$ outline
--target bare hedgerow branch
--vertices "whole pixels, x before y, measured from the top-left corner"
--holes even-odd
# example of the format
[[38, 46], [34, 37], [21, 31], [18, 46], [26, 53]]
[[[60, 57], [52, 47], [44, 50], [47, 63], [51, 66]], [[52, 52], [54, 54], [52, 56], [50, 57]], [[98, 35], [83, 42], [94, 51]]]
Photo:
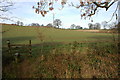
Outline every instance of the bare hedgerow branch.
[[10, 0], [3, 0], [1, 1], [0, 2], [0, 11], [5, 12], [11, 10], [9, 8], [15, 4]]
[[[16, 22], [16, 19], [20, 19], [19, 18], [12, 16], [12, 11], [10, 10], [15, 9], [17, 8], [13, 8], [14, 4], [12, 1], [13, 0], [0, 0], [0, 21], [4, 22], [5, 21], [7, 20], [8, 21]], [[9, 14], [10, 14], [10, 15], [9, 16]]]

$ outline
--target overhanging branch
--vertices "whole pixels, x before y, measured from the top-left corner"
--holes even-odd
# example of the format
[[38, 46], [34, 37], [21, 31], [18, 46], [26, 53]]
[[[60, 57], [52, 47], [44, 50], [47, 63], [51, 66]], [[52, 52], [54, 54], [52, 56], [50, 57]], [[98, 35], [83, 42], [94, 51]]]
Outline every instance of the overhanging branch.
[[110, 6], [116, 2], [112, 2], [108, 7], [108, 2], [101, 3], [106, 5], [103, 6], [100, 4], [96, 2], [93, 2], [96, 6], [102, 8], [106, 8], [106, 12]]

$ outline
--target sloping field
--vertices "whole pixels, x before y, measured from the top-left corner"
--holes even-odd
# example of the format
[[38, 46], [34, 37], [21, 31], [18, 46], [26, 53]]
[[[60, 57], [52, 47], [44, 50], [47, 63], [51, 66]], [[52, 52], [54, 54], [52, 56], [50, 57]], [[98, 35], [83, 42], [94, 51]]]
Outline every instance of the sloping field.
[[87, 31], [86, 32], [84, 31], [67, 30], [64, 30], [51, 28], [45, 27], [24, 27], [18, 26], [8, 25], [4, 25], [2, 26], [2, 30], [3, 36], [2, 34], [3, 41], [3, 45], [7, 44], [6, 43], [6, 40], [11, 40], [12, 43], [28, 43], [28, 40], [32, 40], [32, 44], [37, 44], [41, 43], [41, 39], [45, 41], [43, 42], [60, 42], [67, 43], [75, 41], [79, 42], [94, 41], [111, 41], [112, 37], [113, 36], [109, 33], [94, 33], [90, 31], [91, 32]]
[[[31, 57], [30, 56], [28, 52], [24, 52], [27, 50], [26, 47], [17, 47], [11, 48], [11, 51], [8, 51], [8, 47], [3, 47], [2, 52], [2, 63], [3, 71], [2, 69], [3, 74], [2, 77], [5, 78], [94, 78], [119, 78], [118, 71], [119, 60], [118, 47], [116, 46], [116, 42], [112, 42], [110, 43], [108, 42], [113, 40], [113, 35], [109, 33], [99, 33], [88, 31], [87, 31], [65, 30], [45, 27], [28, 27], [7, 25], [3, 25], [3, 31], [2, 29], [3, 37], [3, 45], [7, 46], [6, 45], [6, 40], [11, 40], [11, 43], [19, 44], [20, 43], [24, 44], [23, 43], [27, 44], [28, 40], [32, 40], [32, 52]], [[18, 57], [14, 56], [16, 52], [21, 54]], [[43, 41], [47, 43], [40, 44], [38, 43], [41, 43], [41, 40], [45, 40]], [[70, 44], [57, 44], [60, 43], [68, 43]], [[80, 42], [88, 42], [88, 43], [85, 43], [86, 44]], [[38, 46], [34, 45], [33, 44], [39, 44]], [[90, 42], [92, 42], [94, 43], [89, 43]]]

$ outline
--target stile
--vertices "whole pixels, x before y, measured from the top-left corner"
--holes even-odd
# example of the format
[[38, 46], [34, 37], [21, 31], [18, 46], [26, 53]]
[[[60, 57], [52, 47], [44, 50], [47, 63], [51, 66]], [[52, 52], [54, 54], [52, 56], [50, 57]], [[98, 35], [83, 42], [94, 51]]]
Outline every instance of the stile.
[[5, 41], [7, 42], [8, 50], [9, 54], [10, 53], [12, 49], [10, 48], [15, 47], [19, 47], [24, 46], [28, 46], [29, 53], [31, 56], [32, 50], [32, 46], [31, 48], [32, 44], [31, 46], [31, 40], [29, 40], [29, 44], [12, 44], [11, 45], [10, 40]]

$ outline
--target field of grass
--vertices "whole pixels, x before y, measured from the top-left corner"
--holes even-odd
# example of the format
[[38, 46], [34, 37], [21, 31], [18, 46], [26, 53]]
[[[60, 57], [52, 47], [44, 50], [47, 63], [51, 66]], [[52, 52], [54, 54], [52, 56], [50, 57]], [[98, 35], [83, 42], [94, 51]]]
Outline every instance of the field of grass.
[[[110, 33], [99, 33], [91, 32], [87, 31], [87, 32], [83, 31], [67, 30], [58, 29], [45, 27], [24, 27], [8, 25], [3, 25], [2, 30], [3, 48], [2, 52], [3, 56], [3, 66], [3, 78], [119, 78], [118, 73], [119, 59], [120, 61], [119, 55], [117, 49], [118, 48], [116, 43], [113, 39], [113, 35]], [[17, 47], [12, 49], [10, 53], [9, 54], [8, 49], [6, 46], [6, 40], [10, 40], [12, 44], [27, 44], [28, 40], [32, 40], [32, 57], [30, 56], [24, 56], [30, 54], [25, 52], [21, 53], [21, 51], [26, 51], [24, 47], [17, 48]], [[21, 54], [21, 55], [23, 55], [18, 58], [18, 62], [15, 61], [15, 57], [14, 55], [16, 52]], [[42, 43], [41, 40], [45, 40]]]
[[38, 44], [42, 42], [40, 41], [41, 37], [39, 37], [39, 33], [42, 33], [42, 35], [45, 43], [46, 42], [60, 42], [67, 43], [75, 41], [79, 42], [94, 41], [111, 41], [111, 39], [112, 35], [109, 33], [98, 33], [90, 32], [86, 32], [71, 30], [65, 30], [50, 28], [38, 27], [40, 28], [36, 27], [27, 27], [13, 26], [3, 25], [2, 29], [3, 31], [3, 45], [7, 44], [6, 43], [5, 41], [7, 40], [11, 40], [13, 44], [14, 43], [28, 43], [28, 40], [32, 40], [33, 45], [34, 44]]

